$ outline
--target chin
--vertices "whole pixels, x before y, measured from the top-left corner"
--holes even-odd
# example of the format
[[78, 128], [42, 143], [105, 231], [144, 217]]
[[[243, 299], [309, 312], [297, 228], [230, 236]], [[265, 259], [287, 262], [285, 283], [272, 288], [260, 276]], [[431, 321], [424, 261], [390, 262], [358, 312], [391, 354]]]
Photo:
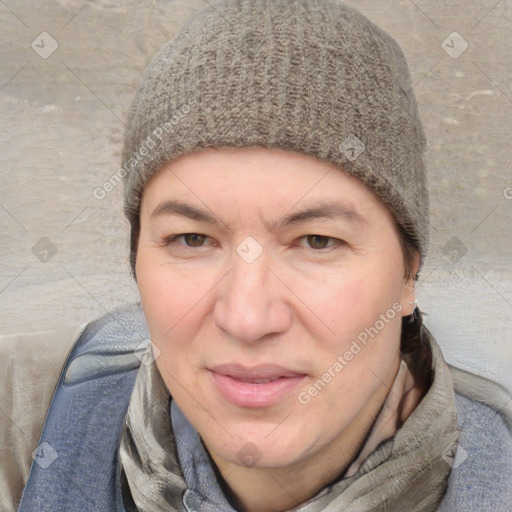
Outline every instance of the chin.
[[274, 423], [270, 428], [267, 424], [262, 426], [259, 432], [252, 426], [249, 433], [245, 433], [242, 428], [233, 436], [226, 435], [220, 446], [218, 437], [212, 439], [213, 443], [209, 443], [207, 438], [204, 443], [211, 449], [215, 450], [218, 456], [234, 464], [248, 467], [271, 468], [286, 467], [308, 457], [306, 451], [314, 451], [310, 446], [303, 433], [294, 435], [284, 430], [278, 434], [275, 430], [272, 435], [272, 430], [276, 428]]

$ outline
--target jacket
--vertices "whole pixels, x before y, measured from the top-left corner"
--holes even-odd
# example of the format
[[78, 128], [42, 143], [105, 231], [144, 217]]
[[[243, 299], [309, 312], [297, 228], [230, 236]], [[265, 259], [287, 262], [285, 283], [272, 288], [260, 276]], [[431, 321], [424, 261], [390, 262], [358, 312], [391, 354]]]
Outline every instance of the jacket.
[[[20, 511], [124, 511], [117, 462], [119, 439], [129, 400], [148, 337], [146, 324], [139, 306], [122, 309], [80, 328], [44, 333], [3, 337], [0, 343], [2, 389], [11, 395], [2, 397], [0, 447], [2, 451], [2, 465], [0, 469], [0, 512], [16, 510], [23, 489]], [[461, 429], [459, 444], [448, 483], [448, 490], [438, 511], [475, 511], [511, 512], [512, 505], [512, 396], [500, 386], [482, 378], [451, 368], [455, 389], [459, 425]], [[39, 356], [50, 370], [47, 375], [33, 373]], [[59, 357], [70, 351], [58, 379]], [[57, 349], [57, 353], [47, 352], [50, 344]], [[47, 409], [47, 417], [43, 422], [43, 412]], [[29, 343], [33, 351], [26, 350]]]

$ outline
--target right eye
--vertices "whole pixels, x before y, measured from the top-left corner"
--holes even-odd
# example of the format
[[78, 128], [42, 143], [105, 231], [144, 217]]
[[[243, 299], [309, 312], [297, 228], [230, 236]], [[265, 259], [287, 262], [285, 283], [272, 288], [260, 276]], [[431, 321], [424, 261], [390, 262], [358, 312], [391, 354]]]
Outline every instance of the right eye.
[[197, 247], [203, 247], [204, 243], [208, 238], [207, 236], [197, 233], [185, 233], [183, 234], [173, 235], [165, 239], [164, 243], [166, 246], [176, 242], [181, 238], [185, 243], [177, 242], [181, 245], [192, 248]]

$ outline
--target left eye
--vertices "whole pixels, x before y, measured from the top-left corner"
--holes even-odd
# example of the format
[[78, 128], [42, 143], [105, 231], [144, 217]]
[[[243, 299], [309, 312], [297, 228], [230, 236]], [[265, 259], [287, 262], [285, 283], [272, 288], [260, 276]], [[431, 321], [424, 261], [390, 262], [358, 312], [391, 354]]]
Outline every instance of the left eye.
[[330, 237], [319, 235], [308, 235], [302, 238], [305, 239], [312, 249], [324, 249], [328, 247], [328, 242], [333, 242], [329, 245], [332, 246], [337, 244], [342, 243], [342, 241]]

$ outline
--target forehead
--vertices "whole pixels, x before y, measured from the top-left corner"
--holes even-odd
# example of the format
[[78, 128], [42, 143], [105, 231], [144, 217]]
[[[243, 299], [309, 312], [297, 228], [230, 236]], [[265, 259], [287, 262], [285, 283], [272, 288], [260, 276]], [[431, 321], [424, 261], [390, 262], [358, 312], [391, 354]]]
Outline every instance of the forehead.
[[279, 232], [294, 228], [301, 229], [307, 226], [329, 226], [370, 239], [397, 235], [397, 225], [394, 217], [378, 196], [359, 180], [332, 164], [304, 154], [286, 150], [262, 148], [208, 148], [185, 155], [173, 161], [158, 171], [144, 189], [140, 213], [143, 226], [152, 225], [164, 225], [177, 221], [195, 222], [197, 229], [208, 226], [228, 232], [233, 232], [239, 229], [263, 230], [267, 232]]
[[354, 212], [354, 218], [364, 205], [383, 205], [380, 199], [364, 184], [335, 165], [312, 156], [292, 151], [274, 148], [250, 147], [222, 147], [202, 149], [182, 156], [174, 160], [159, 170], [146, 185], [143, 192], [143, 199], [162, 200], [164, 196], [193, 196], [200, 201], [202, 197], [222, 196], [236, 202], [243, 200], [271, 207], [280, 202], [286, 203], [289, 207], [320, 197], [333, 201], [339, 199]]

